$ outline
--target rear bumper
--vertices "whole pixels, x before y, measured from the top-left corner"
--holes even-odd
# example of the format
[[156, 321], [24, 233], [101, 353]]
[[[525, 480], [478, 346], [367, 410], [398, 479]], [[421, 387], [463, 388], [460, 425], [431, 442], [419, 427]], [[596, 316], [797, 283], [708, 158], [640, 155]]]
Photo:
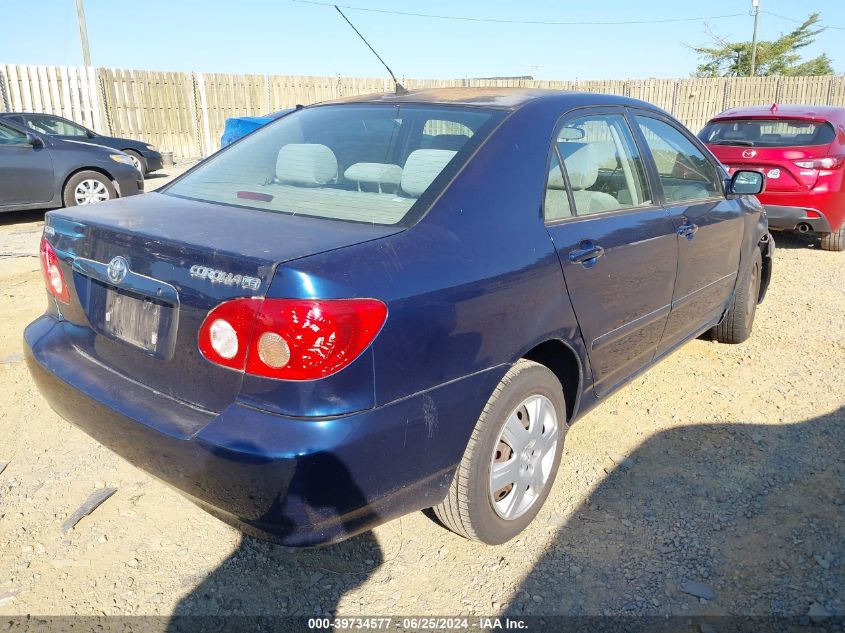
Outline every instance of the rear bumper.
[[[765, 192], [757, 197], [766, 208], [770, 227], [779, 230], [797, 230], [801, 224], [807, 224], [814, 232], [835, 232], [840, 228], [845, 220], [845, 192], [839, 191], [831, 191], [825, 188], [804, 192], [783, 193], [777, 192]], [[819, 218], [808, 217], [808, 210], [810, 216], [818, 214]]]
[[369, 411], [336, 418], [296, 419], [261, 411], [235, 403], [219, 413], [204, 412], [144, 387], [99, 365], [69, 344], [64, 328], [75, 327], [45, 315], [30, 324], [24, 334], [25, 357], [39, 390], [58, 414], [132, 463], [183, 492], [215, 516], [255, 536], [291, 546], [305, 546], [341, 540], [406, 513], [436, 504], [445, 494], [480, 410], [504, 370], [489, 370]]
[[[801, 207], [774, 205], [764, 205], [767, 213], [770, 228], [782, 230], [797, 230], [803, 225], [808, 226], [811, 231], [818, 232], [831, 232], [830, 224], [822, 212], [816, 209], [812, 209], [805, 207]], [[814, 211], [821, 217], [808, 217], [808, 211]]]

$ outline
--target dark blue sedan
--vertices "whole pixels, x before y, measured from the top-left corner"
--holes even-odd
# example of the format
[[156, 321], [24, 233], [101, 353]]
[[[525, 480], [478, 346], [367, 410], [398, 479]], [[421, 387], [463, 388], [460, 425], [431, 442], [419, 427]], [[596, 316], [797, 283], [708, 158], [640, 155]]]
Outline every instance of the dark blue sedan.
[[255, 535], [295, 546], [337, 541], [412, 511], [432, 507], [443, 524], [469, 538], [493, 544], [511, 539], [531, 522], [551, 491], [568, 426], [607, 396], [684, 343], [704, 333], [727, 344], [745, 341], [770, 279], [774, 247], [757, 194], [764, 185], [761, 173], [740, 171], [731, 178], [697, 138], [666, 113], [646, 103], [616, 96], [529, 90], [451, 89], [362, 97], [300, 109], [258, 130], [152, 194], [108, 203], [108, 207], [66, 209], [48, 213], [41, 253], [49, 300], [47, 312], [25, 330], [26, 359], [39, 388], [59, 414], [135, 464], [179, 489], [213, 514]]

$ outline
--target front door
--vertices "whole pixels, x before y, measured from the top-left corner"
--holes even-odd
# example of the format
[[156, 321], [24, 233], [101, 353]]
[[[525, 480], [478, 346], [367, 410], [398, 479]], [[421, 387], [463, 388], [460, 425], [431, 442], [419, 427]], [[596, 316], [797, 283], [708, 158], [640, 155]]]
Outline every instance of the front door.
[[45, 147], [34, 147], [29, 143], [25, 133], [9, 126], [0, 123], [0, 206], [22, 205], [48, 202], [53, 198], [54, 178], [52, 160], [49, 150]]
[[720, 169], [690, 137], [673, 123], [650, 114], [638, 114], [634, 118], [651, 155], [666, 208], [671, 216], [678, 234], [678, 270], [672, 302], [672, 309], [658, 355], [670, 350], [684, 340], [697, 334], [721, 316], [731, 298], [735, 284], [744, 229], [744, 216], [738, 201], [726, 199]]
[[677, 241], [674, 226], [666, 210], [654, 202], [632, 132], [625, 115], [616, 109], [603, 109], [579, 113], [564, 120], [556, 134], [552, 149], [544, 212], [549, 231], [558, 252], [570, 298], [588, 351], [597, 395], [603, 395], [650, 362], [654, 356], [669, 314], [677, 264]]

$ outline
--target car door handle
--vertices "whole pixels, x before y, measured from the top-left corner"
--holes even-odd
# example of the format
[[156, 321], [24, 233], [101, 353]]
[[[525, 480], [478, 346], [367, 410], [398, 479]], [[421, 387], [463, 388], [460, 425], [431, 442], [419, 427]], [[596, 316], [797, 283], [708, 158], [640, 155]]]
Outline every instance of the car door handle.
[[682, 237], [686, 237], [689, 241], [693, 239], [699, 227], [695, 224], [687, 222], [679, 227], [677, 230], [677, 234]]
[[576, 263], [580, 263], [586, 267], [589, 267], [595, 264], [597, 259], [603, 256], [605, 251], [602, 247], [588, 240], [580, 242], [578, 249], [569, 252], [568, 257], [571, 262]]

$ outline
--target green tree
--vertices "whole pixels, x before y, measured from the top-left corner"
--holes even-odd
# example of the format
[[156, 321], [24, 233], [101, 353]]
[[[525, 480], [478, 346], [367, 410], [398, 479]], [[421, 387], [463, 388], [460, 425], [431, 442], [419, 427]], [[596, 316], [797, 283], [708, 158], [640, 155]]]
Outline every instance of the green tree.
[[[791, 32], [781, 35], [778, 39], [769, 41], [763, 40], [757, 42], [755, 76], [782, 75], [817, 75], [834, 74], [830, 59], [826, 53], [808, 60], [802, 60], [799, 51], [813, 43], [817, 35], [823, 31], [825, 27], [816, 27], [820, 20], [820, 14], [816, 12]], [[746, 76], [750, 75], [752, 45], [751, 41], [729, 42], [707, 29], [714, 45], [692, 48], [702, 60], [693, 76], [702, 77], [725, 77]]]

